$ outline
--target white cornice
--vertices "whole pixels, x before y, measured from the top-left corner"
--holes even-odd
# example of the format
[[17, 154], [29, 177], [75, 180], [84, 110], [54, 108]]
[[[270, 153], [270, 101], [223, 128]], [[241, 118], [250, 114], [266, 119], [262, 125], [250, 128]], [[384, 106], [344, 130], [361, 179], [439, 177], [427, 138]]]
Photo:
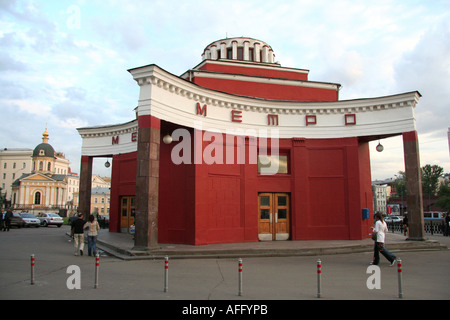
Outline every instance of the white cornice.
[[87, 138], [107, 136], [112, 136], [123, 135], [121, 134], [136, 132], [138, 128], [137, 119], [129, 122], [121, 124], [113, 125], [97, 126], [91, 127], [77, 128], [77, 132], [78, 131], [82, 138]]
[[[279, 114], [280, 122], [276, 128], [280, 130], [280, 137], [285, 138], [294, 137], [317, 138], [325, 138], [390, 134], [397, 134], [407, 131], [415, 130], [414, 108], [419, 100], [420, 95], [417, 91], [382, 97], [324, 102], [305, 102], [272, 100], [252, 98], [230, 94], [209, 89], [202, 87], [169, 73], [155, 65], [151, 65], [129, 70], [141, 88], [138, 106], [138, 115], [150, 114], [158, 118], [185, 126], [195, 127], [195, 121], [202, 121], [204, 128], [215, 128], [219, 130], [230, 128], [258, 129], [267, 126], [267, 114]], [[195, 106], [197, 102], [208, 107], [208, 117], [201, 117], [195, 113]], [[231, 122], [229, 114], [233, 109], [242, 112], [242, 123]], [[344, 114], [356, 114], [356, 124], [352, 126], [344, 125]], [[304, 118], [309, 115], [314, 115], [318, 117], [317, 124], [305, 127]]]
[[137, 119], [126, 123], [114, 125], [79, 128], [77, 129], [82, 138], [82, 155], [87, 156], [111, 156], [117, 154], [133, 152], [137, 150], [137, 138], [138, 124]]
[[155, 65], [151, 65], [131, 70], [131, 72], [134, 78], [140, 86], [151, 85], [164, 90], [201, 103], [210, 104], [215, 106], [241, 110], [268, 113], [314, 114], [344, 113], [353, 112], [370, 112], [402, 107], [415, 107], [421, 95], [417, 91], [373, 98], [354, 99], [350, 100], [311, 102], [287, 101], [264, 99], [252, 98], [230, 94], [201, 87], [171, 74]]

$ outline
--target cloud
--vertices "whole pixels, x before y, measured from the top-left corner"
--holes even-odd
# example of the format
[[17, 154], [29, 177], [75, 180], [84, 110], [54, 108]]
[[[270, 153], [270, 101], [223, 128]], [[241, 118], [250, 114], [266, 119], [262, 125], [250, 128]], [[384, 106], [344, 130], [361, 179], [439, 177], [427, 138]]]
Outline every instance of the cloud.
[[[121, 123], [134, 118], [133, 108], [138, 104], [139, 88], [126, 69], [153, 63], [177, 75], [198, 64], [203, 50], [210, 42], [226, 37], [247, 36], [267, 42], [274, 49], [276, 58], [284, 67], [310, 69], [310, 80], [341, 83], [343, 87], [340, 93], [341, 99], [379, 96], [416, 90], [423, 94], [416, 111], [419, 134], [427, 133], [425, 140], [442, 139], [442, 130], [447, 127], [449, 92], [449, 30], [448, 3], [444, 1], [429, 2], [418, 0], [403, 1], [391, 0], [368, 1], [284, 0], [275, 1], [201, 0], [177, 1], [136, 0], [128, 3], [118, 0], [91, 1], [79, 0], [47, 1], [12, 0], [0, 2], [0, 106], [4, 122], [22, 130], [17, 134], [10, 128], [0, 133], [0, 141], [8, 141], [9, 147], [23, 146], [27, 132], [29, 136], [29, 148], [40, 142], [41, 134], [47, 121], [55, 148], [65, 153], [73, 163], [80, 157], [81, 143], [76, 127]], [[382, 154], [374, 153], [374, 159], [380, 163], [389, 158], [393, 161], [386, 166], [376, 165], [372, 167], [396, 172], [397, 155], [389, 156], [389, 142], [381, 141], [387, 148]], [[425, 148], [427, 154], [434, 154], [429, 148]]]
[[450, 125], [448, 121], [450, 117], [450, 35], [450, 15], [447, 16], [427, 30], [422, 36], [416, 46], [411, 50], [405, 53], [400, 61], [394, 66], [395, 74], [396, 86], [399, 90], [406, 91], [418, 90], [423, 95], [416, 110], [416, 114], [419, 132], [424, 133], [435, 131], [437, 129], [441, 130]]

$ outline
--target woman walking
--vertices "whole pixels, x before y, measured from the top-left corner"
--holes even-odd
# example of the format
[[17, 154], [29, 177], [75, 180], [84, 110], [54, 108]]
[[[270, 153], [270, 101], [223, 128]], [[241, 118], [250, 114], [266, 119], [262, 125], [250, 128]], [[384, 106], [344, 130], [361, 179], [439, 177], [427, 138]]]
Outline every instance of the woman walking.
[[89, 256], [97, 254], [96, 253], [96, 239], [98, 234], [99, 226], [98, 222], [95, 219], [93, 215], [89, 215], [88, 221], [85, 225], [84, 228], [88, 228], [88, 254]]
[[378, 212], [375, 216], [376, 222], [372, 232], [377, 232], [377, 238], [374, 245], [374, 255], [373, 260], [371, 264], [374, 265], [378, 265], [380, 260], [379, 253], [380, 253], [390, 262], [390, 266], [394, 266], [396, 257], [385, 248], [385, 236], [388, 230], [387, 225], [383, 218], [382, 214]]

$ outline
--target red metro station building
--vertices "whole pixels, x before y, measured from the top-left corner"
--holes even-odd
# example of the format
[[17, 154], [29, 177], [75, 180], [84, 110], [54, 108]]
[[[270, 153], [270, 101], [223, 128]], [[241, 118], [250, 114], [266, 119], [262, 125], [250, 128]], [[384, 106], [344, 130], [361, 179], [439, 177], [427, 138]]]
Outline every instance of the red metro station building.
[[412, 238], [424, 238], [420, 230], [416, 231], [413, 226], [423, 220], [421, 199], [418, 146], [414, 109], [421, 95], [417, 91], [381, 97], [339, 101], [340, 84], [308, 81], [308, 70], [283, 67], [275, 61], [272, 48], [265, 42], [250, 38], [240, 37], [218, 40], [208, 45], [203, 52], [201, 63], [178, 77], [153, 64], [128, 70], [140, 88], [135, 118], [126, 123], [77, 129], [82, 138], [82, 152], [80, 182], [80, 211], [89, 211], [92, 158], [97, 157], [112, 157], [112, 179], [110, 205], [110, 232], [127, 232], [131, 224], [135, 224], [135, 248], [152, 248], [161, 243], [171, 243], [197, 245], [221, 243], [294, 240], [357, 240], [368, 238], [373, 224], [373, 213], [369, 141], [403, 134], [406, 173], [410, 193], [408, 201]]

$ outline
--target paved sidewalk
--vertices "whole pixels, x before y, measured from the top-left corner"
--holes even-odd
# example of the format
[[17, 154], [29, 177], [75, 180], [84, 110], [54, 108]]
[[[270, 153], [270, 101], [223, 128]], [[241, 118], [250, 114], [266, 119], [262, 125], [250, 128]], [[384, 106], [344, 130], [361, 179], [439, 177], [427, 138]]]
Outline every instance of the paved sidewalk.
[[[215, 258], [288, 256], [339, 254], [346, 253], [369, 252], [373, 251], [373, 242], [371, 239], [356, 240], [338, 240], [322, 241], [318, 240], [304, 241], [277, 241], [200, 245], [200, 246], [176, 244], [159, 244], [157, 248], [150, 250], [143, 251], [134, 249], [134, 242], [133, 235], [122, 233], [117, 233], [111, 232], [107, 229], [101, 229], [97, 241], [97, 246], [102, 250], [112, 255], [125, 260], [154, 259], [162, 259], [168, 255], [171, 259], [182, 258]], [[388, 233], [386, 243], [386, 247], [391, 251], [438, 250], [447, 250], [450, 245], [450, 237], [444, 237], [440, 235], [434, 236], [427, 236], [427, 241], [407, 241], [404, 235], [397, 233]]]

